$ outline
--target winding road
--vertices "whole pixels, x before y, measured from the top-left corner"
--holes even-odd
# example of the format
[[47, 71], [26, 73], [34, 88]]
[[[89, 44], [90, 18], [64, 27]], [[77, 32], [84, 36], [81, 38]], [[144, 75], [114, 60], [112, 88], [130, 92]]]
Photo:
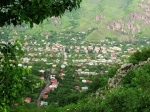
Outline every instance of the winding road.
[[41, 100], [40, 100], [42, 96], [43, 95], [46, 88], [49, 87], [50, 83], [51, 84], [50, 78], [49, 80], [49, 77], [47, 77], [47, 83], [45, 87], [41, 92], [39, 95], [39, 96], [36, 103], [38, 107], [39, 105], [40, 107], [40, 104]]

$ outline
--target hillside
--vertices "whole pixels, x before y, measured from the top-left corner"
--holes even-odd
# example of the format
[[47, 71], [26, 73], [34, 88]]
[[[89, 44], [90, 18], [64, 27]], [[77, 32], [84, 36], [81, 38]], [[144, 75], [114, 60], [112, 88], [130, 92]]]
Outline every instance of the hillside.
[[149, 35], [147, 31], [149, 30], [149, 11], [150, 11], [149, 0], [122, 0], [116, 0], [111, 2], [108, 0], [93, 0], [95, 1], [86, 0], [86, 3], [84, 0], [83, 2], [80, 9], [74, 12], [67, 14], [64, 15], [61, 20], [62, 24], [62, 28], [67, 25], [70, 26], [72, 25], [72, 30], [75, 31], [82, 32], [80, 31], [85, 31], [90, 28], [95, 28], [95, 30], [90, 34], [86, 37], [86, 40], [91, 41], [93, 40], [98, 41], [102, 38], [107, 37], [126, 37], [143, 36], [147, 36]]
[[[149, 30], [150, 18], [150, 0], [112, 0], [114, 1], [106, 0], [83, 0], [80, 10], [75, 10], [71, 12], [67, 12], [60, 18], [53, 17], [46, 20], [41, 24], [37, 25], [35, 23], [32, 29], [28, 25], [24, 24], [14, 27], [12, 25], [0, 28], [0, 40], [4, 43], [19, 41], [18, 47], [13, 47], [17, 50], [23, 50], [22, 55], [24, 55], [19, 61], [18, 67], [27, 68], [31, 77], [26, 76], [24, 72], [25, 77], [20, 78], [27, 80], [33, 84], [28, 84], [33, 88], [27, 90], [22, 93], [22, 99], [12, 103], [11, 107], [11, 111], [18, 112], [64, 112], [68, 111], [73, 112], [142, 112], [150, 112], [150, 94], [149, 96], [150, 88], [150, 44]], [[6, 78], [7, 76], [7, 67], [2, 65], [0, 71], [6, 71]], [[6, 50], [2, 50], [10, 53], [6, 46]], [[17, 61], [11, 60], [7, 60], [13, 63]], [[4, 77], [0, 78], [4, 83]], [[2, 60], [0, 64], [4, 64]], [[0, 59], [3, 60], [3, 55]], [[9, 64], [11, 69], [12, 64]], [[3, 94], [3, 89], [1, 89]], [[5, 49], [5, 47], [1, 48]]]
[[92, 32], [87, 34], [85, 38], [86, 41], [95, 41], [99, 42], [101, 40], [106, 37], [115, 38], [119, 38], [117, 37], [124, 39], [130, 37], [140, 37], [149, 36], [150, 14], [149, 15], [150, 9], [150, 0], [112, 0], [114, 1], [106, 0], [84, 0], [81, 4], [81, 5], [80, 9], [75, 10], [71, 12], [67, 12], [60, 18], [56, 18], [54, 17], [50, 19], [46, 20], [41, 24], [37, 26], [38, 25], [33, 25], [36, 26], [32, 29], [24, 25], [21, 25], [23, 26], [17, 28], [18, 31], [24, 34], [29, 35], [36, 35], [40, 33], [45, 33], [43, 34], [50, 35], [49, 31], [64, 32], [71, 32], [75, 33], [80, 32], [86, 32], [91, 29], [95, 29]]
[[[38, 35], [42, 33], [45, 35], [50, 35], [50, 32], [53, 31], [65, 33], [68, 32], [76, 33], [83, 32], [87, 33], [88, 31], [92, 29], [92, 32], [91, 32], [86, 35], [85, 40], [88, 41], [94, 41], [98, 42], [104, 38], [106, 37], [115, 38], [120, 38], [124, 40], [127, 38], [132, 37], [140, 37], [149, 36], [150, 14], [149, 15], [150, 9], [150, 0], [117, 0], [110, 2], [110, 0], [84, 0], [81, 4], [80, 8], [71, 12], [67, 12], [60, 18], [56, 18], [54, 17], [50, 19], [45, 20], [42, 24], [38, 25], [34, 25], [34, 28], [32, 29], [25, 25], [18, 26], [15, 28], [19, 33], [20, 34], [25, 35]], [[14, 29], [13, 27], [10, 27], [10, 29]]]

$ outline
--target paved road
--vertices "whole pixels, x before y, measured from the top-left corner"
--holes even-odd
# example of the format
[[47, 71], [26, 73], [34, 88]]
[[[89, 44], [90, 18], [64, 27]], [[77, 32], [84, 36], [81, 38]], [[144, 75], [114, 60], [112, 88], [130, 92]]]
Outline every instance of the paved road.
[[43, 95], [46, 88], [49, 87], [50, 83], [51, 84], [49, 77], [47, 77], [47, 83], [45, 87], [41, 92], [38, 98], [36, 104], [37, 102], [37, 106], [41, 106], [40, 105], [41, 100], [40, 100], [42, 96]]

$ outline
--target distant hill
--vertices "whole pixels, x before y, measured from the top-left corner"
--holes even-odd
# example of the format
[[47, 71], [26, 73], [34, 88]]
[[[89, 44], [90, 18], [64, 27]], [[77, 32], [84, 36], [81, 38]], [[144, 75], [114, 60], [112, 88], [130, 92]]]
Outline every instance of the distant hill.
[[[85, 0], [81, 5], [80, 9], [75, 11], [70, 14], [70, 13], [65, 14], [62, 18], [61, 23], [62, 21], [62, 28], [66, 25], [71, 26], [71, 25], [75, 28], [72, 30], [77, 31], [84, 31], [88, 29], [89, 28], [97, 28], [91, 34], [87, 36], [86, 40], [97, 40], [102, 38], [103, 37], [118, 37], [139, 36], [137, 35], [146, 36], [150, 34], [147, 31], [149, 30], [150, 18], [149, 20], [150, 14], [149, 15], [150, 9], [150, 0], [112, 0], [114, 1], [106, 0]], [[64, 22], [68, 22], [67, 24]], [[76, 26], [74, 27], [74, 23]]]
[[50, 31], [65, 32], [75, 32], [73, 33], [80, 32], [86, 32], [90, 29], [95, 29], [91, 31], [93, 32], [87, 34], [85, 40], [88, 41], [99, 41], [105, 37], [114, 38], [118, 37], [121, 38], [140, 37], [149, 36], [150, 34], [149, 29], [150, 31], [150, 0], [112, 0], [114, 1], [106, 0], [84, 0], [82, 1], [80, 9], [75, 10], [71, 12], [67, 12], [60, 18], [56, 18], [54, 17], [50, 19], [46, 20], [41, 24], [37, 26], [36, 24], [33, 29], [27, 28], [19, 28], [18, 30], [22, 32], [23, 34], [32, 35], [36, 35], [40, 33], [44, 33], [45, 35], [49, 35]]
[[115, 37], [119, 37], [126, 38], [124, 37], [144, 36], [148, 36], [150, 27], [149, 28], [150, 22], [150, 0], [112, 0], [114, 1], [106, 0], [84, 0], [81, 5], [81, 8], [70, 13], [69, 12], [64, 15], [59, 21], [59, 23], [55, 18], [55, 22], [51, 24], [55, 27], [61, 30], [71, 30], [79, 32], [84, 31], [85, 31], [90, 28], [95, 28], [95, 29], [92, 33], [87, 36], [86, 40], [91, 41], [95, 40], [96, 41], [102, 39], [100, 38], [109, 37], [113, 38]]

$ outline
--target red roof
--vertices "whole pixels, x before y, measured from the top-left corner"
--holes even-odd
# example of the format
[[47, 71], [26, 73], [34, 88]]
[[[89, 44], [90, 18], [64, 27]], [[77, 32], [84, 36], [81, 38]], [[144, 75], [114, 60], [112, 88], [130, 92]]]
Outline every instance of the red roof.
[[51, 82], [57, 82], [57, 79], [53, 78], [52, 77]]
[[30, 97], [26, 97], [25, 100], [26, 101], [31, 101], [31, 98]]
[[30, 97], [26, 97], [25, 100], [26, 103], [30, 103], [31, 102], [31, 98]]
[[44, 90], [44, 92], [48, 92], [52, 89], [49, 87], [48, 87]]
[[56, 81], [52, 82], [52, 85], [58, 85], [58, 83], [59, 82]]
[[43, 80], [44, 80], [44, 76], [41, 76], [40, 79]]
[[93, 82], [90, 80], [86, 80], [86, 82], [91, 82], [89, 83]]
[[80, 86], [75, 86], [75, 89], [80, 89]]
[[47, 97], [49, 96], [44, 94], [41, 96], [45, 99], [49, 98]]

